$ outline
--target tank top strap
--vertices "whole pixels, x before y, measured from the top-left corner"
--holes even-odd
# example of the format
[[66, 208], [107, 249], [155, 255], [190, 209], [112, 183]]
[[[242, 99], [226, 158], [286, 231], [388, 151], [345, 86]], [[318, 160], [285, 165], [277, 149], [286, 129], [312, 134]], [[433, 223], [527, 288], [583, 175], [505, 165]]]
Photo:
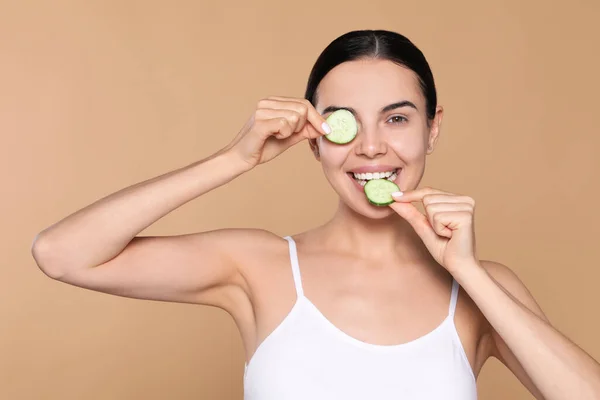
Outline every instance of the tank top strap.
[[449, 315], [453, 317], [455, 313], [457, 302], [460, 287], [457, 281], [453, 278], [451, 297], [449, 308]]
[[288, 241], [289, 245], [289, 253], [293, 276], [296, 292], [298, 297], [303, 296], [303, 290], [301, 277], [298, 259], [297, 250], [296, 244], [294, 240], [291, 236], [287, 236], [283, 238]]

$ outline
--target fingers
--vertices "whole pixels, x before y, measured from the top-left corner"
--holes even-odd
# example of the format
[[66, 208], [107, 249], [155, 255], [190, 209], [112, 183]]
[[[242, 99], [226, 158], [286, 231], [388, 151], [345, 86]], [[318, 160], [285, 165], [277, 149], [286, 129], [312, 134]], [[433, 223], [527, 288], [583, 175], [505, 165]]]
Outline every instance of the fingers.
[[302, 129], [306, 122], [310, 123], [314, 129], [314, 132], [324, 135], [330, 133], [330, 129], [325, 120], [316, 110], [308, 100], [275, 96], [273, 96], [266, 99], [259, 101], [258, 109], [289, 110], [296, 112], [300, 117], [300, 122], [298, 126], [298, 130]]
[[304, 137], [303, 137], [299, 135], [292, 135], [288, 137], [278, 141], [278, 145], [282, 151], [286, 150], [291, 147], [304, 140]]
[[427, 196], [432, 196], [436, 195], [443, 196], [455, 196], [454, 194], [446, 192], [436, 189], [428, 187], [418, 189], [404, 192], [401, 196], [394, 196], [394, 199], [399, 202], [408, 202], [421, 201]]
[[400, 203], [396, 202], [391, 204], [390, 207], [410, 224], [418, 235], [420, 236], [425, 243], [431, 243], [431, 241], [436, 239], [436, 235], [429, 223], [427, 217], [418, 210], [413, 204], [407, 203]]
[[[289, 131], [284, 131], [277, 133], [273, 135], [277, 140], [277, 147], [281, 150], [279, 151], [284, 151], [305, 139], [302, 135], [294, 134], [293, 130], [290, 127]], [[315, 137], [319, 135], [312, 127], [307, 125], [306, 128], [316, 133]], [[273, 123], [272, 127], [280, 126], [276, 123]], [[266, 120], [269, 121], [274, 121], [272, 120]]]
[[[273, 119], [285, 119], [291, 128], [291, 133], [297, 132], [302, 129], [306, 121], [302, 115], [295, 111], [287, 109], [257, 109], [255, 113], [255, 121], [267, 121]], [[284, 138], [290, 135], [280, 135], [274, 135], [278, 138]]]
[[269, 119], [256, 121], [255, 125], [257, 129], [263, 137], [266, 140], [269, 136], [273, 136], [279, 139], [283, 139], [288, 138], [294, 133], [294, 130], [287, 118], [281, 117]]
[[[473, 209], [471, 205], [466, 203], [432, 203], [425, 207], [426, 211], [426, 216], [430, 224], [438, 235], [449, 238], [452, 236], [452, 231], [458, 228], [458, 222], [465, 222], [462, 218], [463, 214], [472, 215]], [[461, 219], [455, 218], [460, 215]]]
[[[452, 231], [465, 224], [472, 224], [475, 206], [475, 202], [471, 197], [458, 195], [431, 188], [423, 188], [393, 196], [396, 202], [389, 206], [409, 222], [421, 237], [423, 232], [426, 232], [424, 221], [437, 235], [451, 239]], [[417, 208], [410, 203], [421, 202], [424, 207], [425, 214], [419, 212]]]
[[427, 207], [427, 206], [439, 203], [458, 204], [462, 204], [469, 205], [472, 210], [475, 206], [475, 201], [471, 197], [465, 196], [456, 195], [447, 193], [442, 194], [433, 194], [425, 195], [422, 200], [424, 206]]
[[475, 206], [475, 201], [471, 197], [459, 195], [428, 187], [405, 192], [400, 195], [394, 195], [394, 200], [401, 203], [410, 202], [421, 201], [426, 208], [429, 204], [441, 203], [462, 203], [469, 204], [473, 209]]

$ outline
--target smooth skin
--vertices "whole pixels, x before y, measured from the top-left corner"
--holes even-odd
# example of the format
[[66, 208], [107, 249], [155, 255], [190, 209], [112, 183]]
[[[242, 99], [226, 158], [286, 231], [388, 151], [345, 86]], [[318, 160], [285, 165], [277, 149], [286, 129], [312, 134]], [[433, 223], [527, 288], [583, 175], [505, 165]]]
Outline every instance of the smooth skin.
[[[371, 59], [344, 63], [333, 69], [321, 82], [315, 107], [303, 99], [272, 97], [259, 101], [255, 112], [231, 143], [213, 156], [111, 194], [78, 211], [37, 234], [31, 252], [41, 270], [51, 278], [91, 290], [134, 298], [218, 306], [232, 315], [240, 331], [249, 362], [258, 346], [288, 314], [296, 300], [286, 240], [264, 230], [226, 229], [173, 236], [138, 236], [141, 231], [174, 209], [230, 181], [258, 165], [270, 161], [295, 144], [307, 140], [327, 179], [340, 198], [337, 212], [321, 226], [294, 236], [297, 244], [305, 294], [331, 322], [346, 333], [364, 342], [383, 345], [404, 343], [419, 338], [437, 327], [447, 315], [452, 276], [462, 285], [454, 321], [475, 377], [491, 356], [505, 364], [537, 399], [600, 399], [600, 364], [552, 326], [525, 286], [507, 266], [477, 258], [473, 226], [475, 203], [472, 198], [432, 188], [418, 188], [425, 168], [426, 157], [433, 151], [441, 129], [443, 109], [439, 106], [432, 121], [425, 116], [425, 100], [413, 72], [388, 61]], [[348, 172], [361, 167], [382, 165], [401, 169], [396, 181], [402, 192], [389, 207], [371, 206]], [[360, 128], [354, 141], [340, 146], [325, 140], [327, 115], [339, 107], [353, 110]], [[308, 207], [319, 207], [307, 194]]]

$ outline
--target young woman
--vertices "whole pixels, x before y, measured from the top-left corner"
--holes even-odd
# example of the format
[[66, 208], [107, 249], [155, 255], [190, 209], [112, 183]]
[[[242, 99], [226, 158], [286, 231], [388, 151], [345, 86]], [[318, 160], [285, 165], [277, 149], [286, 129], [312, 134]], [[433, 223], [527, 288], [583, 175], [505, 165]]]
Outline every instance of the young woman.
[[[477, 258], [473, 228], [474, 201], [470, 197], [418, 186], [424, 172], [426, 157], [433, 151], [440, 133], [443, 111], [437, 103], [433, 77], [425, 57], [407, 38], [389, 31], [354, 31], [337, 38], [323, 51], [310, 74], [305, 99], [270, 97], [260, 101], [254, 114], [228, 146], [207, 159], [123, 189], [80, 210], [39, 233], [31, 250], [39, 267], [50, 277], [72, 285], [121, 296], [217, 306], [233, 315], [246, 348], [245, 398], [250, 400], [339, 399], [476, 399], [476, 378], [487, 358], [495, 357], [505, 364], [537, 399], [600, 399], [600, 366], [594, 359], [554, 328], [519, 279], [504, 265]], [[263, 230], [229, 229], [165, 237], [137, 236], [142, 230], [183, 204], [226, 183], [306, 139], [327, 179], [340, 198], [338, 210], [327, 223], [285, 239]], [[333, 144], [323, 136], [330, 131], [325, 118], [337, 109], [348, 109], [358, 121], [358, 135], [349, 144]], [[401, 190], [388, 208], [370, 205], [363, 191], [364, 181], [376, 177], [394, 180]], [[425, 211], [421, 214], [415, 204], [421, 203]]]

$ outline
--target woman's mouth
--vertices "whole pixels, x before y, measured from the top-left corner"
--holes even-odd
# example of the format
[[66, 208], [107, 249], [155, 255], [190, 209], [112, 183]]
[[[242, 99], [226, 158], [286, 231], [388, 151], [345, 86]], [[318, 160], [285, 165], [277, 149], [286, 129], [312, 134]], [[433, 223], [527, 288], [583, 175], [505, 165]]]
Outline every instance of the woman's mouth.
[[386, 179], [393, 182], [397, 178], [400, 168], [387, 171], [376, 172], [360, 173], [349, 172], [348, 175], [356, 181], [360, 186], [364, 186], [369, 180], [376, 179]]

